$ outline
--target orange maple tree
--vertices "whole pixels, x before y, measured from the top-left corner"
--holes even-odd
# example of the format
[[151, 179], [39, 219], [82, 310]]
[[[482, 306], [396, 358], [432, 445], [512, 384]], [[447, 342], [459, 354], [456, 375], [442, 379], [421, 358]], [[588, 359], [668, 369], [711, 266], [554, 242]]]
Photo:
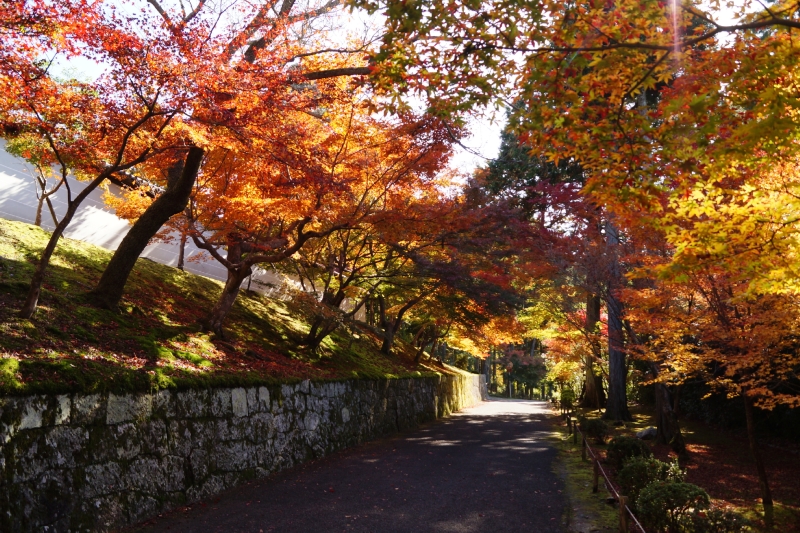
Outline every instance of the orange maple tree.
[[228, 269], [228, 279], [222, 295], [208, 318], [208, 328], [221, 334], [223, 321], [235, 299], [242, 281], [251, 274], [253, 266], [280, 262], [298, 252], [308, 240], [324, 237], [338, 230], [357, 228], [382, 212], [393, 209], [424, 188], [423, 179], [431, 179], [447, 160], [449, 142], [444, 123], [430, 117], [406, 116], [394, 121], [380, 120], [369, 116], [367, 103], [347, 80], [338, 80], [323, 90], [325, 109], [318, 114], [298, 111], [275, 125], [272, 131], [251, 140], [251, 147], [213, 152], [205, 165], [187, 213], [191, 228], [190, 235], [197, 245], [208, 252]]
[[[138, 218], [119, 246], [90, 295], [97, 305], [112, 308], [117, 305], [136, 260], [148, 243], [171, 217], [182, 212], [187, 204], [204, 156], [219, 149], [225, 150], [246, 138], [262, 136], [261, 128], [272, 129], [288, 110], [313, 110], [313, 100], [306, 109], [310, 94], [302, 89], [309, 80], [369, 74], [370, 68], [352, 65], [353, 58], [363, 62], [363, 56], [336, 49], [308, 50], [318, 43], [309, 32], [315, 17], [327, 14], [339, 6], [339, 2], [309, 3], [287, 0], [278, 5], [272, 2], [235, 2], [220, 14], [213, 5], [200, 1], [190, 13], [182, 6], [164, 6], [157, 0], [149, 0], [153, 9], [141, 15], [142, 31], [158, 39], [162, 37], [179, 44], [181, 66], [192, 78], [184, 87], [192, 102], [181, 117], [187, 126], [182, 146], [174, 153], [174, 159], [149, 177], [163, 188], [156, 199]], [[321, 58], [331, 56], [330, 63], [318, 70]], [[301, 71], [291, 65], [301, 60]]]
[[[112, 10], [102, 10], [99, 4], [73, 3], [50, 9], [45, 3], [23, 2], [19, 7], [22, 18], [30, 17], [34, 22], [7, 26], [8, 39], [3, 41], [3, 48], [14, 47], [14, 53], [3, 52], [0, 76], [3, 87], [11, 89], [4, 95], [0, 112], [8, 135], [23, 135], [29, 138], [28, 148], [21, 153], [43, 167], [54, 166], [63, 182], [67, 198], [67, 211], [57, 225], [36, 267], [27, 299], [20, 314], [29, 319], [36, 308], [47, 265], [58, 241], [84, 199], [113, 174], [130, 170], [154, 156], [169, 150], [180, 136], [179, 113], [185, 109], [185, 79], [179, 75], [183, 70], [175, 61], [175, 44], [168, 40], [156, 43], [144, 41], [125, 19]], [[103, 72], [95, 81], [61, 80], [53, 72], [52, 61], [54, 57], [75, 55], [79, 52], [103, 65]], [[67, 174], [88, 182], [82, 190], [73, 195]]]

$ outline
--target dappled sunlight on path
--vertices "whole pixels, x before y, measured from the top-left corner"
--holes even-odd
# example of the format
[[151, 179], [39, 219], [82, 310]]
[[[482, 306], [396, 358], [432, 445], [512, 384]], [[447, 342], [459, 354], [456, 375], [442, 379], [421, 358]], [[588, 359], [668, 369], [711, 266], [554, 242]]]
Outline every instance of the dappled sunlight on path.
[[561, 482], [552, 470], [556, 451], [549, 446], [546, 437], [549, 431], [548, 413], [543, 402], [502, 400], [494, 399], [404, 435], [363, 445], [231, 491], [213, 501], [200, 503], [149, 524], [145, 531], [181, 531], [186, 532], [241, 531], [266, 532], [270, 531], [451, 532], [562, 532], [563, 499]]

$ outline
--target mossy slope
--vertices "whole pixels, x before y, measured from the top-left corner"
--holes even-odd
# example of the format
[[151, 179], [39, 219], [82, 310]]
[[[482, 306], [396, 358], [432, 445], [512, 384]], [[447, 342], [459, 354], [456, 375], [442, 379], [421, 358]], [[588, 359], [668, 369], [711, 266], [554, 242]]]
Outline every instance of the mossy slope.
[[50, 235], [36, 226], [0, 219], [0, 395], [55, 392], [143, 391], [157, 388], [235, 385], [306, 379], [384, 378], [417, 376], [447, 369], [414, 366], [410, 352], [401, 343], [392, 357], [382, 355], [374, 335], [367, 331], [338, 330], [315, 356], [298, 349], [293, 341], [307, 331], [303, 310], [292, 304], [253, 293], [242, 294], [227, 320], [226, 339], [217, 339], [201, 331], [199, 324], [221, 291], [221, 283], [140, 258], [130, 278], [119, 313], [88, 306], [84, 294], [94, 286], [111, 254], [106, 249], [63, 238], [54, 254], [40, 300], [40, 307], [32, 320], [20, 320], [16, 315], [26, 294], [33, 266]]

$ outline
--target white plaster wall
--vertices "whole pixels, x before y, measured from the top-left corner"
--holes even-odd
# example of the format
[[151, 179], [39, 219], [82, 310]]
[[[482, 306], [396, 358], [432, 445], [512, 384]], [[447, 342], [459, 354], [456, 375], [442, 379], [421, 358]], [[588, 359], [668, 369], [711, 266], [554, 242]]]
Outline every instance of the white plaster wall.
[[[0, 217], [34, 224], [37, 205], [36, 185], [33, 169], [24, 161], [9, 154], [5, 149], [6, 142], [0, 138]], [[117, 217], [102, 199], [103, 190], [94, 190], [84, 201], [65, 232], [66, 237], [91, 243], [111, 250], [115, 250], [131, 226], [128, 222]], [[188, 242], [186, 246], [186, 256], [185, 269], [189, 272], [224, 281], [226, 277], [226, 269], [203, 251]], [[179, 242], [176, 238], [173, 242], [158, 242], [150, 244], [141, 256], [162, 264], [176, 266], [179, 252]], [[258, 269], [254, 275], [251, 288], [272, 296], [279, 296], [285, 277], [276, 273]], [[62, 216], [66, 211], [67, 188], [62, 187], [51, 199], [58, 217]], [[51, 231], [54, 227], [51, 215], [45, 204], [42, 215], [42, 227]], [[69, 183], [73, 196], [83, 190], [86, 184], [70, 177]], [[119, 194], [121, 188], [109, 183], [111, 193]]]

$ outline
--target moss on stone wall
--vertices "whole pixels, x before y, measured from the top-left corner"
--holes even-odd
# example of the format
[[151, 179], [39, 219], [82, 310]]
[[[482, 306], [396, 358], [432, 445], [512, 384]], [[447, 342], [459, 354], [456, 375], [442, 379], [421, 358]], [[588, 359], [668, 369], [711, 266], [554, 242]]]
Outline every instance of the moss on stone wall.
[[281, 383], [246, 387], [205, 388], [121, 394], [111, 393], [25, 396], [0, 399], [0, 530], [5, 531], [104, 531], [134, 523], [167, 509], [208, 497], [239, 484], [367, 440], [411, 428], [479, 402], [482, 397], [481, 376], [460, 373], [420, 378]]

